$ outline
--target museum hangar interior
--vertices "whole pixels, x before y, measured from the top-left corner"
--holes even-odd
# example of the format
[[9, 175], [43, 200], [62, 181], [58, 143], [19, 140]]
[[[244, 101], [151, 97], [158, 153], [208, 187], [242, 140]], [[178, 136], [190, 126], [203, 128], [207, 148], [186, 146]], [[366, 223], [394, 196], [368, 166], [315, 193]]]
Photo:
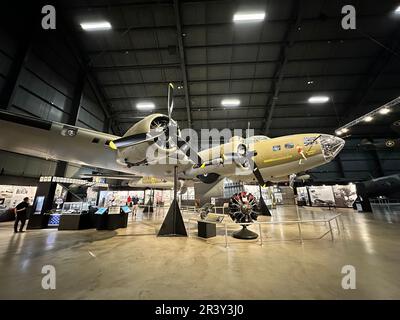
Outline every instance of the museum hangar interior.
[[[343, 1], [282, 1], [175, 0], [61, 1], [41, 5], [11, 2], [0, 13], [0, 261], [2, 268], [0, 298], [10, 299], [399, 299], [400, 179], [400, 1], [356, 1], [351, 5]], [[45, 290], [42, 286], [42, 266], [51, 264], [57, 271], [57, 290]], [[354, 282], [342, 282], [349, 266], [358, 274]]]

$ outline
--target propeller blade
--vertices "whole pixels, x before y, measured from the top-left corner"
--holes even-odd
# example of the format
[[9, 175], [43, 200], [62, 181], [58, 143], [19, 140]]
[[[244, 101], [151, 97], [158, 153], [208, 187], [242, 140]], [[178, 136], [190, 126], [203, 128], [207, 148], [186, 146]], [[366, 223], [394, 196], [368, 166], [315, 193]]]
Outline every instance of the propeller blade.
[[153, 135], [149, 135], [146, 133], [142, 133], [134, 135], [123, 137], [119, 139], [113, 141], [109, 144], [112, 149], [115, 149], [127, 147], [131, 146], [145, 142], [153, 141], [156, 138], [165, 133], [163, 131]]
[[174, 86], [172, 83], [169, 83], [168, 88], [168, 116], [170, 120], [172, 119], [172, 115], [174, 104], [173, 94]]
[[255, 162], [253, 160], [254, 170], [253, 168], [253, 173], [257, 180], [260, 186], [264, 186], [267, 184], [264, 181], [264, 180], [260, 171], [257, 166]]

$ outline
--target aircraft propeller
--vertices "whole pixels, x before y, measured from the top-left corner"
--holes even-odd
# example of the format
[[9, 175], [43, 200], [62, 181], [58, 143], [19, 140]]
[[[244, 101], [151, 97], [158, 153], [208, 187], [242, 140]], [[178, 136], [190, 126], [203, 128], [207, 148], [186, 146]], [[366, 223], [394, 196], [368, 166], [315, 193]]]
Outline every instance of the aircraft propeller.
[[116, 150], [122, 148], [133, 146], [141, 143], [154, 141], [159, 144], [165, 143], [167, 149], [175, 145], [179, 149], [190, 159], [196, 164], [200, 166], [204, 164], [197, 151], [192, 148], [189, 143], [179, 136], [177, 123], [173, 120], [172, 115], [174, 104], [173, 92], [174, 88], [173, 84], [169, 82], [168, 87], [167, 107], [168, 109], [168, 123], [162, 123], [158, 124], [147, 133], [142, 133], [131, 135], [114, 140], [109, 144], [111, 148]]

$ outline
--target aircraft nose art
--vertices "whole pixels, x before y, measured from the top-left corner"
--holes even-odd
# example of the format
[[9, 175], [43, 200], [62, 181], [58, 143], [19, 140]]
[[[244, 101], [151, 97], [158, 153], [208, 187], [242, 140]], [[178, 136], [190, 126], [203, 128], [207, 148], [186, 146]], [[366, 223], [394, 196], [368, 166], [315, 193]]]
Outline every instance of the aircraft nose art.
[[345, 140], [342, 139], [338, 137], [331, 135], [322, 135], [320, 139], [321, 146], [323, 154], [325, 158], [328, 163], [330, 161], [337, 156], [337, 155], [343, 148], [345, 144]]

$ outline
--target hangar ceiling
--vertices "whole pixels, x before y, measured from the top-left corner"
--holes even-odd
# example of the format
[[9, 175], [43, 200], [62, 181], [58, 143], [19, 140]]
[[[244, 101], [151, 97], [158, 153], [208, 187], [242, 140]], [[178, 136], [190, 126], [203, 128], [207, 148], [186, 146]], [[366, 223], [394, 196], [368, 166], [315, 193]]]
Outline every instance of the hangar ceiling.
[[[166, 112], [167, 84], [173, 82], [176, 88], [174, 117], [184, 129], [190, 125], [197, 130], [204, 128], [247, 128], [249, 121], [257, 133], [274, 137], [293, 133], [312, 132], [332, 133], [346, 123], [400, 96], [400, 14], [393, 13], [400, 4], [398, 0], [373, 1], [369, 0], [352, 1], [357, 11], [357, 30], [341, 29], [342, 7], [349, 1], [309, 0], [305, 1], [293, 0], [237, 1], [215, 0], [198, 1], [180, 0], [138, 1], [130, 0], [56, 1], [57, 30], [43, 30], [40, 22], [43, 16], [40, 3], [8, 0], [7, 10], [0, 10], [0, 108], [15, 113], [121, 135], [132, 125], [151, 112], [137, 110], [136, 103], [144, 101], [155, 103], [155, 112]], [[360, 145], [366, 141], [380, 143], [399, 137], [390, 125], [399, 118], [398, 107], [368, 123], [362, 122], [347, 132], [346, 145], [335, 161], [311, 171], [314, 181], [351, 181], [398, 173], [400, 154], [397, 148], [370, 150]], [[55, 173], [56, 163], [0, 151], [0, 179], [6, 175], [37, 177]], [[246, 10], [264, 10], [267, 16], [260, 22], [236, 24], [232, 20], [234, 13]], [[79, 23], [103, 20], [111, 22], [112, 29], [93, 32], [83, 31]], [[330, 100], [324, 104], [310, 104], [307, 99], [316, 95], [328, 96]], [[223, 107], [222, 99], [238, 99], [242, 103], [236, 107]], [[75, 176], [80, 169], [71, 165], [67, 176]]]
[[[399, 42], [400, 36], [400, 17], [391, 14], [398, 2], [353, 1], [357, 8], [357, 30], [345, 30], [341, 28], [341, 8], [348, 2], [334, 1], [280, 1], [276, 0], [252, 2], [215, 0], [204, 1], [74, 1], [59, 1], [60, 7], [95, 77], [111, 112], [111, 116], [120, 133], [124, 133], [131, 125], [150, 113], [136, 110], [136, 103], [145, 100], [155, 103], [155, 111], [166, 112], [167, 82], [177, 83], [174, 117], [183, 128], [190, 126], [195, 129], [208, 128], [247, 128], [248, 121], [256, 133], [272, 136], [311, 131], [332, 132], [341, 125], [399, 96], [400, 72]], [[235, 12], [250, 9], [264, 9], [267, 16], [263, 22], [238, 24], [231, 21]], [[81, 29], [80, 22], [106, 20], [112, 24], [112, 30], [88, 32]], [[358, 127], [354, 133], [373, 133], [383, 135], [391, 131], [383, 121]], [[306, 100], [315, 93], [330, 96], [330, 102], [311, 106]], [[240, 107], [222, 107], [220, 101], [225, 98], [241, 99]]]

